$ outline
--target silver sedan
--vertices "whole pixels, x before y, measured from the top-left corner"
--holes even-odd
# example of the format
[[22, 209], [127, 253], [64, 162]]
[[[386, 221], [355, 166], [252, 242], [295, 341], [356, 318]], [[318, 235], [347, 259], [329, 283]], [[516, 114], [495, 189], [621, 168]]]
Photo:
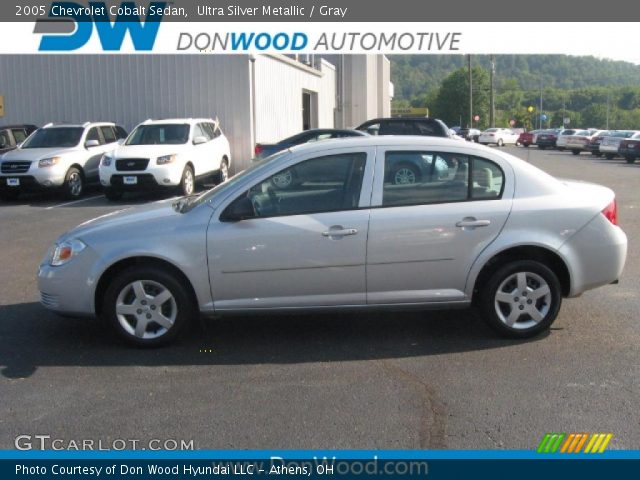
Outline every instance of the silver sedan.
[[[183, 327], [199, 315], [293, 311], [324, 311], [351, 309], [477, 307], [488, 324], [500, 334], [518, 338], [529, 337], [549, 328], [559, 311], [563, 297], [576, 297], [584, 291], [617, 281], [625, 263], [628, 240], [618, 224], [614, 192], [603, 186], [555, 179], [526, 162], [501, 151], [448, 139], [424, 137], [376, 137], [334, 140], [301, 146], [276, 154], [204, 194], [130, 209], [92, 220], [64, 234], [45, 256], [38, 273], [42, 304], [61, 314], [101, 317], [128, 341], [141, 346], [156, 346], [174, 340]], [[398, 171], [413, 172], [398, 182]]]

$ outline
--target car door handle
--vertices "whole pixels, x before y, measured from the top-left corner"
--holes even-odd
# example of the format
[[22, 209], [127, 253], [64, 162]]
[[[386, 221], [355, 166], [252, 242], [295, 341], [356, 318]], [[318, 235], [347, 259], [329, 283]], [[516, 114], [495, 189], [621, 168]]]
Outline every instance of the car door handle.
[[470, 227], [484, 227], [490, 225], [490, 220], [478, 220], [473, 217], [468, 217], [454, 224], [458, 227], [463, 227], [461, 228]]
[[322, 232], [322, 235], [326, 237], [339, 237], [351, 235], [356, 235], [358, 232], [358, 230], [354, 228], [347, 228], [345, 229], [341, 227], [336, 228], [332, 227], [328, 231]]

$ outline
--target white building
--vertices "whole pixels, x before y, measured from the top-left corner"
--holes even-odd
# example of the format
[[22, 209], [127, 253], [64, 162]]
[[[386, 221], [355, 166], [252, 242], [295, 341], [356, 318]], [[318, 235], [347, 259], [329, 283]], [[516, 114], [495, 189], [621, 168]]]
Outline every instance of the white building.
[[284, 56], [280, 55], [201, 55], [0, 55], [0, 96], [4, 96], [4, 117], [0, 119], [0, 124], [29, 123], [40, 125], [52, 122], [114, 121], [129, 129], [148, 118], [193, 117], [218, 117], [231, 143], [233, 161], [236, 171], [247, 167], [256, 142], [274, 142], [307, 128], [355, 127], [367, 119], [390, 115], [390, 101], [389, 60], [381, 55]]

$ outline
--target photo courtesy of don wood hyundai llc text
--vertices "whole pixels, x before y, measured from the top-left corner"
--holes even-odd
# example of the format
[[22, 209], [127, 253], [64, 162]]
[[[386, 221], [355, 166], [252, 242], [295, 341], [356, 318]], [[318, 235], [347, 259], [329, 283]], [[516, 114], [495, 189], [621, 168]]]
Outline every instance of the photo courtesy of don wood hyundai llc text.
[[434, 479], [483, 478], [630, 478], [640, 462], [640, 255], [640, 75], [639, 6], [618, 0], [602, 4], [488, 0], [480, 4], [366, 0], [153, 0], [17, 0], [0, 4], [0, 477], [13, 479], [326, 478]]

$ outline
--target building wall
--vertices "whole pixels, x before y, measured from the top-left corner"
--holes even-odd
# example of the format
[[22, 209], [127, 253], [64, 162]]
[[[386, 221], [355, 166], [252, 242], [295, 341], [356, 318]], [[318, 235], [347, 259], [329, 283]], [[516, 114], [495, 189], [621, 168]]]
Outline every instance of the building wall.
[[301, 131], [303, 127], [302, 118], [302, 91], [316, 92], [318, 101], [317, 128], [334, 128], [334, 111], [336, 107], [336, 69], [328, 61], [321, 61], [318, 70], [302, 65], [287, 57], [282, 56], [262, 55], [255, 58], [255, 96], [256, 124], [255, 141], [267, 143], [278, 141]]

